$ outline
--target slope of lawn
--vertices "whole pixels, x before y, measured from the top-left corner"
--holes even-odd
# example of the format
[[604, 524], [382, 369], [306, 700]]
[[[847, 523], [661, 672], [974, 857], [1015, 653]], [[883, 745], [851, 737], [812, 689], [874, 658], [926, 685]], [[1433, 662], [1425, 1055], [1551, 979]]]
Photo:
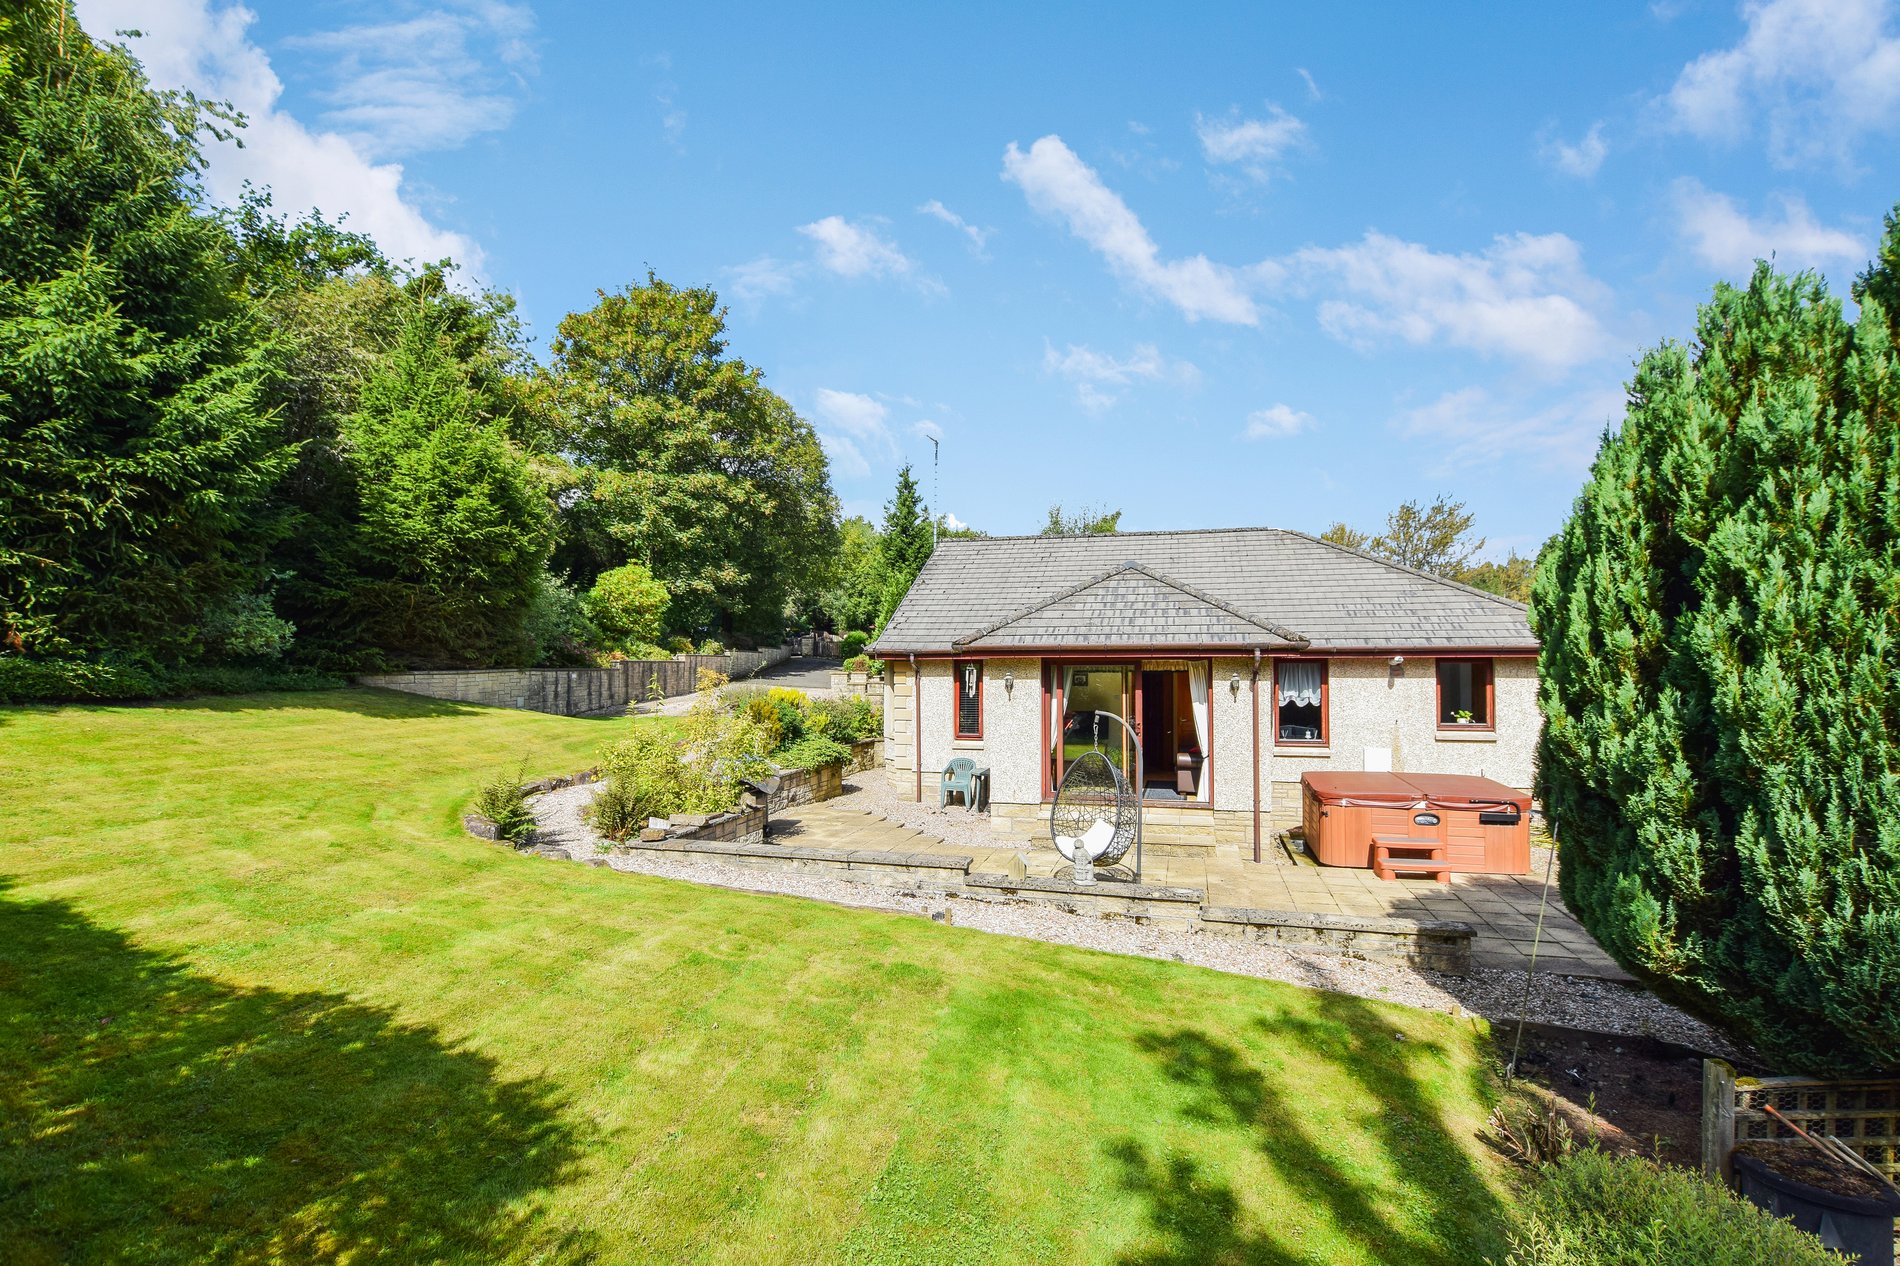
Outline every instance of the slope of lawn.
[[534, 773], [577, 769], [630, 724], [470, 708], [380, 692], [344, 691], [111, 708], [0, 709], [0, 1262], [861, 1262], [1392, 1263], [1463, 1266], [1491, 1254], [1505, 1189], [1471, 1139], [1487, 1108], [1478, 1037], [1467, 1022], [1190, 968], [988, 936], [915, 919], [683, 885], [517, 855], [461, 835], [456, 820], [479, 779], [523, 760]]

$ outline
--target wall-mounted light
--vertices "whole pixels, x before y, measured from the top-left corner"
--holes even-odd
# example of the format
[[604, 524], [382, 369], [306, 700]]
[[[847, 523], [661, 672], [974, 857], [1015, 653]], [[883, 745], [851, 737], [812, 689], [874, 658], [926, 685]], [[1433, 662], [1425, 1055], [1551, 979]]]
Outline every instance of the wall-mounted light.
[[1007, 697], [1013, 697], [1013, 687], [1014, 683], [1013, 672], [1006, 670], [1003, 678], [1003, 682]]
[[1236, 700], [1240, 691], [1240, 679], [1238, 673], [1235, 672], [1230, 675], [1230, 692]]

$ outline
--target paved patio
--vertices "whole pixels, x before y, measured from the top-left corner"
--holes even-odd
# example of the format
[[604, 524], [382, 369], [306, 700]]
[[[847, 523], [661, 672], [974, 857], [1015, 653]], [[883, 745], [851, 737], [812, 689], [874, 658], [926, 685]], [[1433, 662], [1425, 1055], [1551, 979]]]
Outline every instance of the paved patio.
[[[1362, 916], [1461, 921], [1473, 926], [1472, 958], [1477, 965], [1521, 968], [1527, 963], [1538, 916], [1544, 876], [1454, 875], [1449, 885], [1427, 880], [1379, 880], [1368, 870], [1251, 862], [1250, 853], [1225, 845], [1212, 857], [1167, 856], [1159, 850], [1145, 859], [1144, 883], [1203, 889], [1209, 905]], [[963, 847], [860, 810], [822, 803], [788, 809], [772, 817], [773, 838], [817, 847], [911, 853], [924, 852], [972, 858], [971, 870], [1006, 874], [1011, 857], [1027, 846], [1002, 839], [991, 850]], [[1538, 953], [1539, 969], [1558, 974], [1629, 980], [1563, 905], [1553, 883]], [[1051, 847], [1027, 849], [1029, 873], [1047, 877], [1068, 866]]]

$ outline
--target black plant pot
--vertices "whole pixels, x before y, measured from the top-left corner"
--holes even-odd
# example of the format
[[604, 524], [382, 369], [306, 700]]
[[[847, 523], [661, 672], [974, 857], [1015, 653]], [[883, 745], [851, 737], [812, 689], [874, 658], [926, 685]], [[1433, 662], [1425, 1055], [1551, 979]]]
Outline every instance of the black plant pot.
[[1737, 1154], [1733, 1157], [1734, 1174], [1743, 1196], [1775, 1216], [1791, 1220], [1800, 1229], [1816, 1235], [1826, 1247], [1842, 1252], [1863, 1266], [1894, 1266], [1894, 1221], [1900, 1214], [1900, 1199], [1889, 1197], [1865, 1198], [1837, 1194], [1782, 1175], [1751, 1155]]

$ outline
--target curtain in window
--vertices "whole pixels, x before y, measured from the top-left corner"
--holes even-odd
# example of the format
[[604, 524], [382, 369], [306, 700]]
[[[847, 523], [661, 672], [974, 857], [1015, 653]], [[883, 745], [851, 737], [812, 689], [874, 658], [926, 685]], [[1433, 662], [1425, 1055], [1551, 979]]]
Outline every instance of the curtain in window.
[[1208, 777], [1208, 763], [1212, 760], [1208, 733], [1209, 671], [1206, 663], [1189, 663], [1188, 672], [1193, 719], [1197, 743], [1203, 756], [1203, 763], [1194, 799], [1203, 803], [1208, 802], [1211, 783]]
[[1323, 665], [1315, 661], [1281, 661], [1277, 666], [1278, 705], [1319, 706], [1322, 700]]

